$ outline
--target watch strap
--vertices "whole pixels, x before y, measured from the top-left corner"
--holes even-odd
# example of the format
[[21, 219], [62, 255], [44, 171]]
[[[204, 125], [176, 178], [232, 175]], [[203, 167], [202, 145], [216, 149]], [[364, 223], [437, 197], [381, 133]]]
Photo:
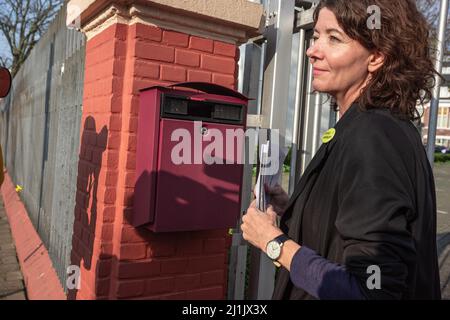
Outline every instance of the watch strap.
[[272, 240], [272, 241], [276, 241], [281, 245], [288, 240], [290, 240], [290, 239], [287, 235], [283, 234], [281, 234], [281, 235]]

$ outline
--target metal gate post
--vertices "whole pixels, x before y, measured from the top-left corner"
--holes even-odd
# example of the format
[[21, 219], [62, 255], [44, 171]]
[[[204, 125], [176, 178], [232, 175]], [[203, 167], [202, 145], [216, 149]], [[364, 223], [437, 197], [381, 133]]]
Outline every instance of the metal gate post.
[[[428, 129], [427, 144], [427, 155], [431, 166], [433, 167], [434, 161], [435, 144], [436, 136], [438, 113], [440, 95], [440, 91], [441, 81], [440, 77], [436, 76], [436, 80], [432, 99], [430, 106], [429, 123]], [[440, 14], [438, 36], [438, 44], [435, 68], [437, 72], [442, 73], [442, 64], [445, 50], [444, 46], [445, 42], [445, 35], [447, 23], [448, 4], [449, 0], [441, 0]]]
[[[265, 67], [263, 88], [262, 113], [262, 128], [276, 129], [280, 131], [280, 146], [284, 146], [285, 142], [284, 140], [286, 124], [286, 118], [288, 107], [288, 96], [292, 49], [292, 39], [295, 9], [295, 0], [268, 0], [266, 8], [267, 19], [265, 37], [267, 41], [265, 60]], [[273, 293], [275, 276], [275, 267], [269, 258], [262, 252], [258, 249], [251, 247], [251, 261], [249, 287], [250, 299], [270, 299]], [[259, 141], [260, 144], [266, 141]]]
[[299, 139], [300, 137], [300, 133], [301, 107], [303, 104], [304, 97], [303, 94], [303, 90], [305, 74], [304, 72], [307, 61], [306, 62], [305, 49], [305, 29], [301, 28], [299, 32], [298, 66], [297, 69], [296, 87], [294, 111], [293, 135], [292, 139], [291, 162], [290, 167], [289, 188], [288, 193], [290, 196], [293, 192], [296, 184], [296, 166], [298, 153], [300, 149]]
[[[258, 73], [261, 70], [259, 61], [261, 61], [264, 53], [264, 45], [259, 46], [255, 43], [250, 43], [243, 45], [240, 49], [241, 53], [239, 75], [239, 91], [250, 98], [256, 97], [256, 101], [249, 101], [249, 112], [254, 113], [259, 113], [259, 107], [262, 87], [260, 85], [260, 77]], [[228, 285], [228, 291], [227, 295], [229, 300], [243, 300], [245, 296], [248, 245], [246, 241], [243, 239], [240, 227], [241, 223], [241, 218], [233, 231], [232, 240], [232, 245], [230, 249]], [[252, 139], [246, 135], [244, 145], [245, 149], [244, 153], [245, 157], [244, 161], [242, 191], [241, 195], [242, 199], [241, 213], [242, 213], [249, 207], [252, 196], [252, 191], [253, 161], [249, 160], [254, 156], [249, 153], [255, 149], [256, 139]], [[247, 115], [247, 128], [259, 127], [258, 116], [254, 114]]]

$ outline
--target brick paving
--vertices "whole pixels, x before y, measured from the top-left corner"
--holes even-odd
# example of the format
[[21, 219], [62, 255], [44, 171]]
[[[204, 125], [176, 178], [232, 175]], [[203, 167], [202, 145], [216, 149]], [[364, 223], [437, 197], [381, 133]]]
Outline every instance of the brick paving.
[[14, 243], [8, 221], [3, 204], [3, 200], [0, 196], [0, 300], [26, 300], [25, 285], [24, 287], [23, 277], [17, 257]]
[[450, 163], [436, 163], [434, 167], [434, 172], [436, 188], [437, 202], [437, 221], [438, 219], [437, 233], [441, 235], [448, 233], [450, 233]]
[[442, 295], [443, 299], [450, 300], [450, 163], [436, 163], [434, 167], [434, 172], [436, 188], [437, 202], [437, 228], [438, 250], [440, 270]]

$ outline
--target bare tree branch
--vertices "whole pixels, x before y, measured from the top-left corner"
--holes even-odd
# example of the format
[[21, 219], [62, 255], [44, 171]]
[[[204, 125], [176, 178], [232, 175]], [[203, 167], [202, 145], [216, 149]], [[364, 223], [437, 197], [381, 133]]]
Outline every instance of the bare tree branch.
[[[420, 12], [422, 12], [432, 28], [430, 37], [437, 41], [437, 32], [440, 14], [440, 1], [432, 0], [416, 0], [417, 6]], [[450, 24], [447, 22], [447, 30], [445, 38], [446, 43], [444, 45], [445, 50], [446, 50], [445, 54], [450, 56]], [[449, 19], [449, 15], [447, 13], [447, 20]]]
[[8, 57], [1, 57], [0, 55], [0, 66], [8, 68], [9, 65], [11, 65], [11, 59]]
[[5, 38], [9, 48], [10, 57], [0, 57], [0, 64], [10, 68], [13, 76], [16, 74], [40, 38], [46, 31], [49, 25], [53, 20], [63, 4], [64, 0], [0, 0], [0, 32]]

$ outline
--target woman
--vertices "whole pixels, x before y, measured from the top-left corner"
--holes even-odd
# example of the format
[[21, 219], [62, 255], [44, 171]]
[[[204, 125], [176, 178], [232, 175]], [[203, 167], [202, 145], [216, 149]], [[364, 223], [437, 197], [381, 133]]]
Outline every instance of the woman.
[[[254, 203], [248, 209], [241, 227], [245, 239], [268, 254], [275, 263], [281, 265], [276, 282], [273, 299], [440, 299], [439, 273], [436, 249], [436, 205], [433, 175], [418, 133], [412, 121], [419, 119], [416, 104], [430, 99], [435, 72], [430, 54], [428, 25], [412, 0], [322, 0], [317, 6], [314, 17], [314, 44], [306, 51], [314, 70], [313, 89], [332, 95], [337, 102], [341, 117], [335, 127], [335, 132], [322, 145], [303, 175], [290, 199], [279, 187], [271, 190], [273, 202], [265, 214], [257, 210]], [[381, 29], [368, 28], [367, 7], [377, 5], [380, 9]], [[277, 214], [282, 216], [279, 229], [276, 224]]]

